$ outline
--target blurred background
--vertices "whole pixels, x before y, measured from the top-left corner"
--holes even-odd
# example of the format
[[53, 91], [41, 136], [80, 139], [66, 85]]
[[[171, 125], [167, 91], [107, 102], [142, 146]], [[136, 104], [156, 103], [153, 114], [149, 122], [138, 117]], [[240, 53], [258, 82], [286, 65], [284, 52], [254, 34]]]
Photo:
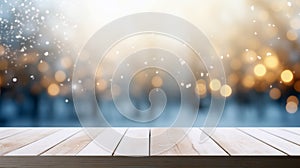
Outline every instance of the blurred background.
[[[72, 97], [72, 78], [73, 66], [80, 51], [90, 37], [99, 29], [106, 24], [120, 17], [139, 12], [162, 12], [172, 14], [185, 19], [195, 25], [205, 33], [215, 48], [224, 66], [227, 82], [223, 86], [218, 79], [210, 79], [204, 64], [193, 56], [186, 55], [181, 58], [187, 62], [193, 71], [197, 80], [195, 84], [182, 84], [183, 87], [194, 89], [195, 94], [200, 97], [199, 116], [194, 126], [202, 126], [209, 107], [212, 93], [218, 96], [226, 97], [226, 105], [219, 126], [300, 126], [299, 98], [300, 84], [300, 0], [243, 0], [239, 1], [231, 0], [219, 0], [203, 1], [189, 0], [185, 1], [175, 0], [160, 1], [156, 0], [143, 2], [138, 0], [128, 1], [115, 0], [107, 1], [89, 0], [85, 1], [75, 0], [0, 0], [0, 126], [80, 126], [74, 108]], [[97, 72], [95, 83], [97, 99], [106, 119], [114, 126], [135, 126], [121, 115], [117, 113], [112, 100], [112, 94], [118, 95], [124, 88], [110, 85], [110, 80], [114, 70], [112, 65], [122, 58], [118, 55], [127, 55], [143, 47], [159, 43], [164, 40], [157, 37], [143, 36], [126, 40], [110, 50], [106, 59]], [[141, 110], [149, 107], [148, 94], [152, 88], [162, 88], [168, 94], [168, 108], [159, 119], [149, 126], [163, 126], [171, 120], [180, 102], [179, 86], [175, 85], [168, 73], [154, 69], [149, 69], [136, 74], [132, 81], [130, 90], [132, 103]], [[180, 44], [173, 43], [168, 47], [175, 47]], [[115, 87], [113, 93], [111, 93], [111, 87]]]

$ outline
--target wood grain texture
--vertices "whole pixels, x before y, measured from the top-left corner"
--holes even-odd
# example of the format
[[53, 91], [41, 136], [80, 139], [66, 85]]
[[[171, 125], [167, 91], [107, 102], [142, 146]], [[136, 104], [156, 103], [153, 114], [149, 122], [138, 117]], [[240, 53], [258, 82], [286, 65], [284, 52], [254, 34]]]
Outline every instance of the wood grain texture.
[[40, 154], [54, 146], [64, 140], [68, 138], [74, 134], [79, 131], [79, 128], [67, 128], [58, 131], [52, 134], [30, 144], [13, 151], [6, 154], [6, 155], [11, 156], [16, 156], [25, 155], [36, 156]]
[[274, 148], [250, 136], [234, 128], [217, 128], [211, 137], [231, 155], [241, 155], [239, 156], [246, 155], [285, 155], [285, 154]]
[[[188, 133], [183, 139], [179, 141], [167, 150], [157, 155], [174, 155], [172, 156], [181, 155], [199, 155], [224, 156], [229, 155], [211, 139], [209, 137], [203, 141], [201, 141], [200, 137], [203, 132], [200, 129], [196, 128], [192, 128]], [[153, 148], [158, 148], [156, 147], [160, 145], [161, 141], [153, 139], [152, 146], [153, 144]], [[153, 130], [154, 134], [156, 134], [154, 128]]]
[[23, 130], [23, 132], [6, 138], [1, 140], [0, 141], [0, 155], [3, 155], [9, 152], [17, 149], [27, 145], [38, 140], [47, 136], [57, 131], [57, 129], [52, 129], [42, 128], [38, 128], [40, 129]]
[[[81, 130], [81, 131], [72, 136], [61, 143], [55, 146], [49, 150], [42, 154], [42, 156], [56, 156], [54, 155], [62, 156], [66, 155], [70, 156], [74, 156], [78, 153], [91, 142], [95, 135], [87, 135], [87, 133], [83, 130]], [[95, 129], [95, 132], [98, 133], [102, 130], [100, 129]], [[93, 137], [90, 137], [91, 136]]]
[[128, 128], [116, 128], [112, 129], [110, 128], [106, 128], [101, 131], [98, 136], [83, 149], [76, 155], [79, 156], [111, 156], [120, 142], [125, 133], [127, 129]]
[[298, 135], [296, 134], [281, 128], [264, 128], [261, 130], [263, 130], [271, 134], [286, 140], [294, 143], [298, 145], [300, 145], [300, 135]]
[[299, 156], [300, 154], [300, 146], [290, 142], [278, 137], [263, 131], [255, 128], [241, 128], [240, 130], [250, 135], [255, 138], [260, 140], [268, 144], [273, 147], [278, 149], [289, 155], [295, 156]]
[[132, 128], [128, 129], [125, 135], [122, 139], [122, 140], [119, 144], [114, 154], [116, 156], [148, 156], [149, 154], [149, 129], [147, 128]]

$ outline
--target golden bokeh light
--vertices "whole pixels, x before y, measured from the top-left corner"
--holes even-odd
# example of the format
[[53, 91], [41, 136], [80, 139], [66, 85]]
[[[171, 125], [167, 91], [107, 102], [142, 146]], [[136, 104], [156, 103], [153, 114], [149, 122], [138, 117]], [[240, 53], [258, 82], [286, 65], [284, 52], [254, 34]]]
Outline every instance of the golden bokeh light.
[[8, 67], [8, 61], [6, 60], [0, 60], [0, 70], [6, 70]]
[[60, 90], [59, 86], [57, 84], [53, 83], [49, 85], [47, 90], [49, 95], [52, 96], [57, 96], [59, 94]]
[[281, 74], [281, 78], [283, 82], [288, 83], [292, 81], [293, 79], [293, 73], [289, 70], [284, 70]]
[[220, 94], [225, 97], [228, 97], [232, 94], [232, 90], [230, 86], [228, 85], [223, 85], [220, 90]]
[[287, 37], [290, 41], [294, 41], [298, 39], [298, 35], [296, 31], [294, 30], [289, 30], [286, 34]]
[[255, 84], [255, 80], [253, 76], [248, 75], [244, 77], [242, 81], [243, 86], [247, 88], [252, 88]]
[[297, 97], [295, 96], [289, 96], [287, 100], [287, 104], [289, 102], [293, 102], [297, 104], [298, 106], [299, 102], [299, 101]]
[[272, 99], [276, 100], [280, 98], [281, 96], [281, 91], [277, 88], [272, 88], [269, 93], [269, 95]]
[[73, 63], [71, 58], [69, 57], [63, 57], [60, 62], [63, 68], [67, 69], [71, 67]]
[[298, 92], [300, 92], [300, 80], [299, 80], [297, 81], [296, 81], [294, 85], [294, 89]]
[[213, 91], [217, 91], [221, 88], [221, 84], [219, 80], [218, 79], [215, 79], [211, 80], [211, 81], [209, 85], [210, 89]]
[[244, 62], [249, 63], [255, 62], [257, 59], [257, 55], [255, 51], [251, 50], [248, 50], [243, 53], [243, 58]]
[[262, 64], [257, 64], [254, 68], [254, 74], [259, 77], [261, 77], [265, 75], [266, 73], [266, 67]]
[[296, 113], [298, 109], [298, 105], [294, 102], [288, 102], [286, 105], [286, 111], [289, 113]]
[[103, 90], [107, 89], [107, 81], [103, 79], [100, 79], [96, 84], [96, 86], [97, 90], [101, 91], [105, 91]]
[[66, 75], [64, 71], [60, 71], [60, 70], [56, 72], [55, 75], [55, 80], [58, 82], [62, 82], [66, 79]]
[[151, 81], [153, 87], [158, 88], [162, 86], [163, 85], [163, 81], [161, 77], [159, 76], [154, 76]]
[[264, 62], [264, 63], [268, 69], [269, 68], [272, 69], [277, 68], [278, 64], [279, 66], [279, 61], [277, 57], [278, 56], [273, 55], [271, 56], [269, 56], [265, 57]]
[[1, 44], [0, 46], [0, 56], [4, 55], [5, 51], [5, 49]]
[[195, 89], [195, 93], [200, 96], [205, 96], [207, 92], [206, 82], [203, 80], [201, 79], [197, 81]]
[[46, 62], [42, 62], [38, 64], [38, 70], [41, 72], [47, 72], [49, 70], [49, 66]]

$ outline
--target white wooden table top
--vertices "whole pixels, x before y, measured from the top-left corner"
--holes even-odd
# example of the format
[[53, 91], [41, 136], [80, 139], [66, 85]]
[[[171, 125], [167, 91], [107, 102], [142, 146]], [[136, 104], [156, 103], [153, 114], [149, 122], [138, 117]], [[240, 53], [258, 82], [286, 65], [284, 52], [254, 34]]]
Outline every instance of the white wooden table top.
[[[82, 128], [0, 128], [0, 155], [9, 156], [36, 156], [40, 155], [45, 156], [116, 156], [124, 155], [129, 156], [152, 156], [155, 149], [159, 147], [161, 139], [154, 138], [150, 135], [154, 135], [163, 128], [118, 128], [118, 131], [123, 134], [117, 135], [112, 133], [108, 129], [100, 128], [95, 137], [106, 141], [109, 149], [105, 150], [99, 146], [84, 132]], [[213, 135], [203, 143], [199, 143], [199, 138], [202, 131], [200, 128], [193, 128], [185, 138], [168, 150], [158, 155], [169, 156], [238, 156], [261, 155], [283, 156], [292, 155], [290, 156], [300, 155], [300, 128], [217, 128]], [[126, 136], [141, 137], [144, 139], [134, 141]]]

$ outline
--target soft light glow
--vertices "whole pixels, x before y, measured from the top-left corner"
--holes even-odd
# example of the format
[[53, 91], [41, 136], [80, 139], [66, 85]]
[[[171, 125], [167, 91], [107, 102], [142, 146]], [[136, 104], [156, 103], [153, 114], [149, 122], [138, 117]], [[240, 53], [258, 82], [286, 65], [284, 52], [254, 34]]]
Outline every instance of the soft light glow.
[[293, 113], [297, 112], [298, 108], [298, 105], [294, 102], [288, 102], [286, 106], [286, 111], [289, 113]]
[[59, 86], [57, 84], [53, 83], [49, 85], [47, 91], [48, 89], [48, 94], [51, 96], [55, 96], [59, 94], [60, 90]]
[[287, 37], [290, 41], [294, 41], [298, 39], [298, 35], [296, 31], [295, 30], [292, 30], [288, 31], [286, 35]]
[[5, 51], [5, 49], [1, 44], [0, 46], [0, 56], [4, 55]]
[[219, 80], [218, 79], [215, 79], [211, 80], [211, 81], [209, 85], [210, 89], [213, 91], [217, 91], [221, 88], [221, 84]]
[[299, 101], [297, 97], [295, 96], [289, 96], [287, 100], [287, 104], [289, 102], [293, 102], [297, 104], [298, 106], [299, 102]]
[[279, 61], [277, 57], [273, 55], [271, 56], [269, 56], [265, 57], [264, 62], [267, 68], [273, 69], [277, 67], [279, 65]]
[[55, 80], [58, 82], [62, 82], [66, 79], [66, 75], [64, 71], [57, 71], [55, 74]]
[[276, 100], [280, 98], [281, 96], [281, 91], [277, 88], [272, 88], [269, 93], [269, 95], [272, 99]]
[[195, 89], [195, 93], [199, 95], [200, 96], [205, 96], [207, 92], [206, 82], [205, 81], [200, 79], [199, 81], [198, 79]]
[[292, 81], [293, 79], [293, 73], [289, 70], [284, 70], [281, 74], [281, 78], [283, 82], [288, 83]]
[[261, 77], [265, 75], [266, 73], [266, 68], [263, 64], [259, 64], [254, 67], [254, 72], [256, 76]]
[[230, 86], [228, 85], [223, 85], [220, 90], [220, 94], [225, 97], [228, 97], [232, 94], [232, 90]]
[[105, 91], [103, 90], [107, 89], [107, 81], [103, 79], [100, 79], [96, 84], [96, 88], [100, 91]]
[[298, 80], [294, 85], [294, 89], [298, 92], [300, 92], [300, 80]]
[[163, 85], [163, 81], [161, 77], [159, 76], [154, 76], [151, 81], [153, 87], [158, 88], [162, 86]]
[[244, 77], [242, 83], [244, 87], [248, 88], [252, 88], [255, 84], [255, 80], [253, 76], [248, 75]]

